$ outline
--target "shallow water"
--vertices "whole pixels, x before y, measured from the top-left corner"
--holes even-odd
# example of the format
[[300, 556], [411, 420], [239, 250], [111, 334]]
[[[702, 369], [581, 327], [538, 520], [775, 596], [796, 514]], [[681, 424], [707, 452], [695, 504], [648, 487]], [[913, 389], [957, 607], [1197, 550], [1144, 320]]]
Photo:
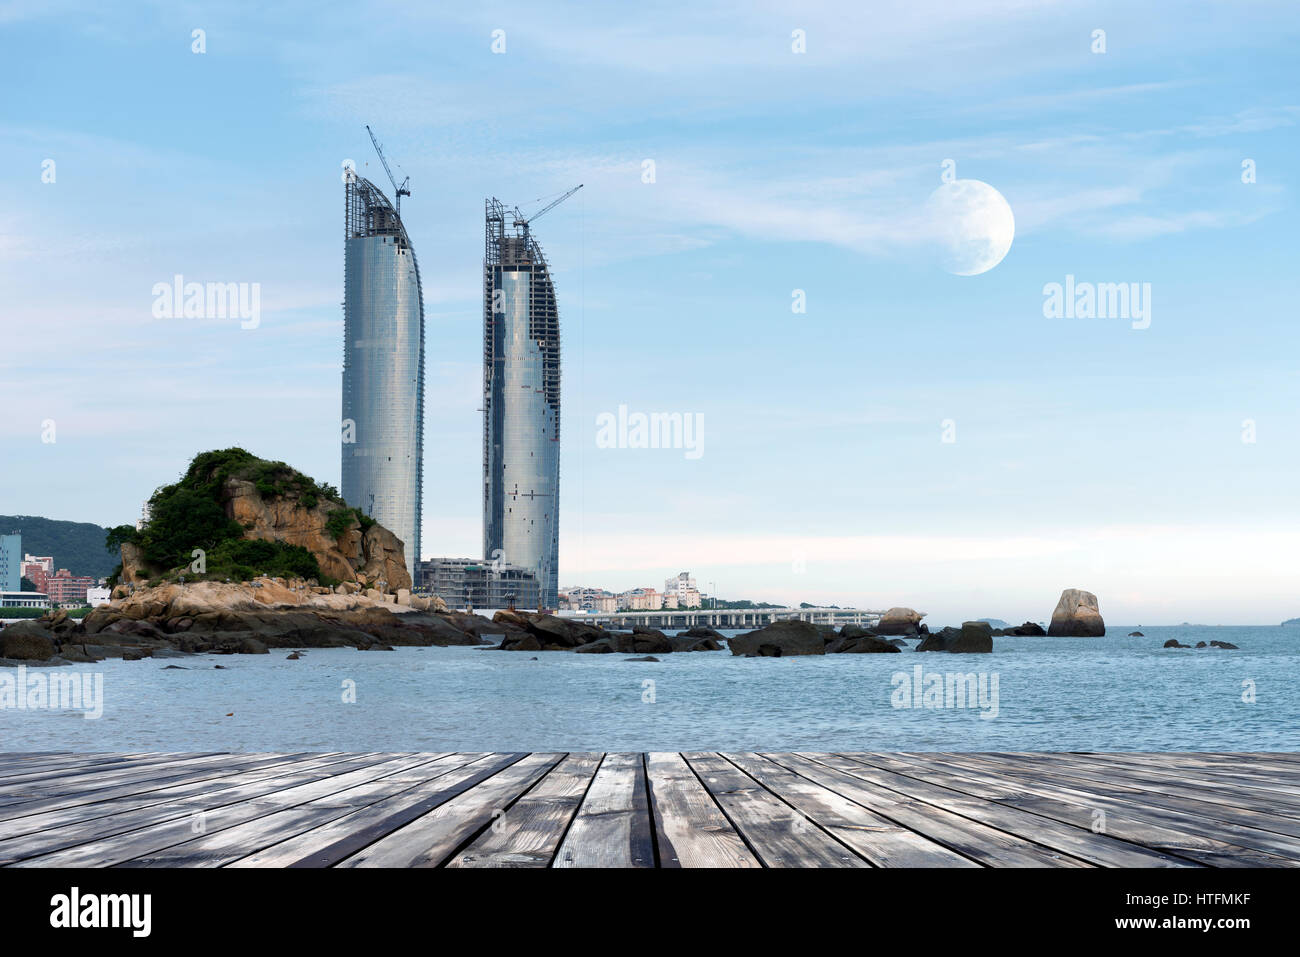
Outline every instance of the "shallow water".
[[[0, 709], [0, 750], [522, 750], [1300, 750], [1300, 627], [1143, 627], [1144, 638], [1118, 637], [1135, 629], [1116, 625], [1101, 639], [997, 638], [992, 655], [903, 654], [747, 659], [724, 652], [663, 655], [658, 663], [629, 662], [626, 655], [578, 655], [560, 652], [515, 653], [469, 648], [402, 648], [393, 652], [311, 649], [298, 661], [286, 661], [286, 649], [263, 656], [201, 656], [28, 670], [28, 674], [102, 673], [105, 713], [96, 721], [71, 711]], [[971, 672], [997, 678], [997, 717], [980, 717], [992, 707], [894, 708], [896, 673], [912, 676], [916, 664], [926, 673]], [[1239, 644], [1238, 651], [1162, 649], [1169, 636], [1189, 644], [1217, 639]], [[355, 681], [356, 703], [343, 703], [345, 681]], [[1253, 683], [1256, 702], [1243, 702], [1245, 683]]]

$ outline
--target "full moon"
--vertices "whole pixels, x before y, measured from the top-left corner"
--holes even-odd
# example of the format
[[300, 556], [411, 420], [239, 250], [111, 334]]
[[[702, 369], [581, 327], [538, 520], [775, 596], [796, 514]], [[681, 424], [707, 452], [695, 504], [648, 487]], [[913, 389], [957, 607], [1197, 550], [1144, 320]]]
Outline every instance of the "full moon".
[[959, 179], [942, 185], [931, 194], [926, 205], [927, 216], [938, 250], [942, 267], [951, 274], [967, 276], [981, 274], [997, 266], [1006, 255], [1012, 245], [1015, 229], [1014, 215], [1007, 201], [997, 189], [982, 181], [970, 179]]

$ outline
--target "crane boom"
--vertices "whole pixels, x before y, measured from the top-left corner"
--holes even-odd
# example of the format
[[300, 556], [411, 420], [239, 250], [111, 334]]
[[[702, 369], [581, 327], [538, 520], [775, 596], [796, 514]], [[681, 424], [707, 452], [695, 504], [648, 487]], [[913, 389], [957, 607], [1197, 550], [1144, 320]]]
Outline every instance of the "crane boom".
[[582, 188], [584, 184], [580, 184], [570, 189], [535, 213], [530, 217], [524, 217], [517, 207], [515, 209], [515, 220], [517, 224], [523, 226], [526, 230], [530, 223], [569, 198], [575, 193]]
[[411, 192], [408, 187], [409, 181], [409, 176], [406, 177], [401, 185], [397, 183], [379, 142], [369, 125], [365, 126], [395, 193], [397, 215], [400, 220], [400, 200], [403, 195], [410, 196]]

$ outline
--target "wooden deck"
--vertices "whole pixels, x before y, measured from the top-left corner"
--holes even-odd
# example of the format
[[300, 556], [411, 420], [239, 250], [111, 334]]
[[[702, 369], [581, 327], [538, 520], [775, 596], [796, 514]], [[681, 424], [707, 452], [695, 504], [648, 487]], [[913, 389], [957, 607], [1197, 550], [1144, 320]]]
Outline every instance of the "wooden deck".
[[1004, 867], [1295, 866], [1300, 863], [1300, 753], [517, 753], [81, 754], [0, 752], [0, 863], [6, 866], [259, 867]]

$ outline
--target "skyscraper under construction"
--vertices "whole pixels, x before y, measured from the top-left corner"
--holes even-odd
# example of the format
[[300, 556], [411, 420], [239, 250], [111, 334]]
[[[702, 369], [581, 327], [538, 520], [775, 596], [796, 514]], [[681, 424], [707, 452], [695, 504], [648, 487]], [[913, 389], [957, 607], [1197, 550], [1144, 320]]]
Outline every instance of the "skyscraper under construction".
[[[494, 198], [486, 201], [486, 241], [484, 287], [484, 558], [535, 571], [541, 607], [554, 609], [558, 602], [558, 540], [560, 402], [560, 336], [557, 304], [547, 262], [519, 209], [508, 210]], [[581, 188], [577, 186], [530, 217], [535, 219]]]
[[400, 197], [410, 192], [393, 182], [399, 205], [396, 210], [374, 184], [350, 170], [346, 177], [345, 287], [344, 292], [345, 343], [342, 382], [342, 494], [347, 503], [360, 509], [403, 540], [407, 568], [413, 577], [420, 552], [424, 363], [424, 315], [418, 263], [400, 216]]

